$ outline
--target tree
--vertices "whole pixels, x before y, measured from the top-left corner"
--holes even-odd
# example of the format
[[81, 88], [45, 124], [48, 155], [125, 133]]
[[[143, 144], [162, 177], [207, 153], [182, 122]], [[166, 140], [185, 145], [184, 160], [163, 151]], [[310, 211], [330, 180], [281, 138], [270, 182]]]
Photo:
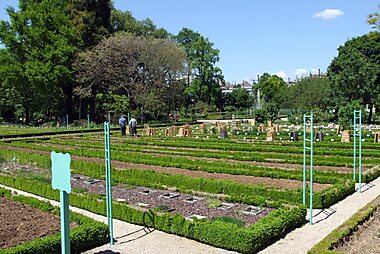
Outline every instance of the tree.
[[103, 27], [107, 26], [109, 0], [93, 0], [89, 1], [79, 0], [20, 0], [18, 10], [11, 8], [6, 9], [11, 21], [0, 21], [0, 40], [8, 53], [2, 55], [8, 57], [8, 62], [12, 63], [13, 69], [5, 78], [8, 84], [16, 89], [21, 96], [26, 93], [26, 97], [23, 101], [26, 121], [29, 123], [31, 104], [39, 105], [40, 111], [45, 105], [48, 116], [53, 105], [58, 103], [57, 110], [62, 107], [72, 122], [73, 98], [73, 72], [72, 63], [79, 49], [93, 45], [103, 33]]
[[252, 104], [252, 98], [248, 91], [245, 89], [239, 88], [235, 88], [229, 95], [230, 105], [231, 105], [239, 109], [249, 108]]
[[69, 17], [61, 10], [65, 8], [65, 1], [57, 0], [30, 1], [20, 0], [18, 12], [12, 8], [8, 8], [7, 12], [10, 17], [10, 22], [5, 21], [1, 21], [0, 26], [0, 40], [5, 46], [7, 52], [2, 56], [7, 56], [14, 69], [6, 78], [7, 82], [12, 85], [22, 94], [27, 93], [25, 96], [26, 102], [23, 102], [25, 113], [26, 122], [29, 122], [29, 112], [31, 102], [38, 103], [42, 100], [34, 101], [38, 96], [44, 98], [47, 103], [55, 95], [60, 96], [59, 87], [64, 95], [66, 113], [71, 114], [71, 73], [70, 64], [77, 49], [74, 45], [76, 41], [75, 29], [65, 24], [70, 23]]
[[120, 10], [114, 9], [113, 8], [111, 16], [111, 26], [114, 33], [119, 32], [126, 32], [136, 36], [143, 36], [163, 39], [172, 37], [170, 36], [172, 35], [163, 28], [157, 28], [153, 21], [148, 18], [143, 20], [139, 21], [135, 19], [130, 11], [126, 11], [124, 12]]
[[264, 73], [259, 80], [259, 90], [260, 88], [261, 97], [263, 97], [265, 102], [277, 102], [278, 96], [283, 89], [286, 88], [286, 84], [284, 80], [276, 75], [270, 75], [266, 73]]
[[171, 107], [176, 105], [176, 95], [174, 94], [180, 87], [180, 78], [185, 56], [183, 51], [172, 41], [167, 39], [157, 39], [146, 37], [139, 37], [128, 34], [118, 34], [103, 40], [96, 46], [92, 49], [79, 54], [77, 59], [75, 65], [78, 70], [77, 75], [77, 81], [81, 84], [75, 91], [80, 95], [84, 97], [91, 97], [95, 102], [96, 94], [110, 92], [120, 95], [125, 95], [128, 99], [129, 110], [136, 110], [138, 109], [152, 111], [167, 110]]
[[[367, 23], [374, 29], [376, 29], [380, 31], [380, 13], [376, 12], [373, 13], [368, 15], [367, 19]], [[380, 10], [380, 5], [378, 6], [379, 8]]]
[[319, 109], [325, 112], [329, 107], [333, 105], [331, 86], [331, 81], [326, 77], [306, 77], [299, 80], [293, 85], [281, 91], [280, 98], [281, 106], [292, 110], [296, 112], [300, 111], [303, 112], [309, 112], [315, 109]]
[[380, 32], [373, 32], [370, 34], [364, 35], [347, 41], [344, 46], [338, 48], [339, 53], [337, 57], [335, 57], [328, 68], [328, 75], [332, 82], [332, 89], [338, 101], [347, 101], [360, 100], [363, 106], [368, 105], [370, 109], [368, 117], [368, 123], [371, 123], [372, 113], [372, 106], [379, 103], [377, 95], [380, 93]]
[[220, 85], [225, 82], [221, 69], [216, 66], [216, 64], [219, 60], [219, 50], [213, 48], [214, 44], [197, 32], [195, 32], [187, 28], [183, 28], [176, 37], [178, 44], [185, 49], [187, 57], [187, 90], [186, 88], [187, 97], [195, 96], [196, 100], [204, 102], [212, 106], [214, 105], [220, 107], [222, 103], [221, 101], [222, 95]]

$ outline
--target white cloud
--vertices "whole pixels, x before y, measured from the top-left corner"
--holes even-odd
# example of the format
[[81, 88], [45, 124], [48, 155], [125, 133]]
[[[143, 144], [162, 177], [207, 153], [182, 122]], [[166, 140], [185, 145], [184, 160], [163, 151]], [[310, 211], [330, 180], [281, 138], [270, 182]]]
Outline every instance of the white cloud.
[[319, 70], [315, 68], [311, 68], [310, 71], [311, 74], [313, 75], [317, 75], [319, 72]]
[[308, 72], [306, 69], [300, 68], [298, 69], [296, 69], [295, 73], [294, 73], [297, 78], [300, 78], [305, 76], [309, 73]]
[[276, 73], [274, 74], [281, 78], [285, 80], [286, 81], [288, 76], [287, 75], [284, 71], [279, 71]]
[[314, 14], [313, 17], [313, 18], [328, 19], [333, 19], [344, 14], [344, 12], [339, 9], [326, 9], [322, 11]]

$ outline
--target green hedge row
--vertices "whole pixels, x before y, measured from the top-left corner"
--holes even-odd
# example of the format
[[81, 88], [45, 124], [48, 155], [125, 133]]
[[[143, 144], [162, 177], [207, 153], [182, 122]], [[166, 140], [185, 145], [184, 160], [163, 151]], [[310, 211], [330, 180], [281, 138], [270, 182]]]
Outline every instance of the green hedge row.
[[[91, 219], [76, 213], [70, 211], [70, 220], [75, 222], [80, 226], [70, 229], [70, 244], [72, 253], [78, 253], [103, 245], [109, 241], [108, 232], [108, 227], [104, 224]], [[30, 254], [61, 253], [61, 233], [55, 234], [41, 238], [37, 238], [27, 242], [20, 244], [16, 246], [0, 250], [0, 254]], [[18, 202], [34, 207], [44, 212], [59, 215], [60, 212], [58, 207], [54, 207], [49, 203], [45, 202], [29, 197], [21, 196], [17, 195], [17, 196], [12, 195], [10, 191], [0, 188], [0, 196]]]
[[336, 229], [334, 230], [328, 235], [320, 242], [314, 246], [311, 250], [309, 250], [308, 254], [336, 254], [341, 253], [334, 250], [337, 247], [343, 243], [345, 238], [353, 234], [357, 230], [358, 226], [362, 224], [370, 218], [379, 207], [379, 203], [380, 195], [375, 200], [370, 203], [356, 213], [348, 220], [341, 225]]
[[[247, 228], [243, 228], [233, 224], [220, 221], [201, 220], [189, 221], [179, 214], [171, 214], [169, 213], [159, 214], [152, 211], [145, 212], [133, 209], [131, 207], [117, 203], [113, 203], [113, 218], [123, 220], [132, 223], [156, 228], [160, 230], [200, 241], [211, 245], [244, 253], [254, 253], [270, 241], [279, 237], [285, 232], [294, 228], [304, 223], [306, 212], [306, 208], [302, 206], [277, 210], [273, 212]], [[48, 198], [58, 200], [58, 195], [57, 191], [53, 191], [48, 183], [33, 181], [29, 181], [24, 179], [1, 176], [0, 180], [3, 184]], [[100, 214], [105, 215], [106, 211], [105, 205], [105, 201], [98, 198], [85, 195], [78, 196], [73, 193], [70, 197], [70, 205], [85, 209]]]
[[[113, 150], [111, 153], [112, 159], [125, 162], [134, 163], [144, 163], [142, 164], [170, 167], [174, 167], [198, 171], [205, 171], [211, 173], [225, 173], [237, 175], [247, 175], [272, 178], [278, 178], [299, 180], [303, 180], [303, 173], [301, 169], [295, 170], [290, 170], [274, 168], [268, 168], [242, 163], [231, 163], [220, 161], [213, 161], [195, 160], [188, 158], [169, 156], [157, 156], [144, 153], [128, 153], [127, 155], [124, 151]], [[26, 148], [45, 151], [50, 151], [54, 150], [58, 152], [68, 152], [74, 155], [90, 157], [103, 158], [105, 153], [101, 150], [91, 150], [84, 148], [66, 149], [56, 146], [36, 146], [36, 144], [32, 144], [20, 142], [11, 142], [10, 146]], [[314, 181], [318, 183], [335, 183], [343, 179], [350, 179], [353, 177], [349, 174], [343, 174], [332, 172], [319, 172], [315, 176]], [[281, 155], [283, 158], [287, 157], [287, 155]]]
[[[274, 188], [262, 185], [244, 184], [226, 180], [219, 180], [207, 178], [198, 178], [181, 175], [164, 174], [152, 171], [134, 170], [113, 170], [112, 177], [114, 183], [118, 182], [126, 184], [156, 188], [162, 188], [163, 185], [168, 186], [175, 187], [180, 191], [185, 192], [198, 191], [218, 194], [222, 193], [229, 196], [227, 200], [235, 202], [242, 202], [255, 205], [275, 207], [281, 207], [282, 203], [295, 204], [302, 204], [302, 189], [291, 190]], [[314, 192], [314, 197], [313, 208], [323, 208], [328, 207], [354, 192], [354, 183], [349, 180], [337, 182], [337, 183], [319, 192]], [[50, 158], [46, 155], [33, 154], [19, 151], [14, 151], [0, 150], [0, 155], [8, 159], [16, 155], [20, 163], [24, 164], [33, 162], [40, 167], [50, 168]], [[104, 179], [104, 166], [101, 164], [83, 161], [72, 160], [72, 167], [76, 173], [85, 175], [100, 179]]]

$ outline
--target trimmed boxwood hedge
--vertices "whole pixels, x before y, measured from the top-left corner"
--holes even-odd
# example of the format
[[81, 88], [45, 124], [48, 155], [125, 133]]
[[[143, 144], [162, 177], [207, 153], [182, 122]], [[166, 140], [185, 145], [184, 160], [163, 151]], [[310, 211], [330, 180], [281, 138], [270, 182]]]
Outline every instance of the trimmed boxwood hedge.
[[[70, 220], [76, 222], [79, 226], [70, 230], [70, 244], [72, 253], [79, 253], [104, 244], [109, 241], [108, 232], [108, 226], [104, 224], [73, 212], [70, 212]], [[30, 241], [20, 244], [16, 246], [0, 250], [0, 254], [30, 254], [61, 253], [61, 233], [56, 233], [58, 234], [51, 235], [41, 238], [36, 238]], [[53, 206], [49, 203], [32, 198], [18, 195], [16, 196], [12, 195], [10, 191], [0, 188], [0, 196], [18, 202], [34, 207], [44, 212], [59, 215], [59, 208]]]
[[308, 254], [335, 254], [342, 253], [332, 249], [336, 247], [343, 243], [345, 238], [349, 236], [357, 230], [358, 226], [362, 224], [370, 218], [378, 208], [380, 203], [380, 195], [370, 203], [361, 209], [345, 222], [336, 229], [334, 230], [321, 241], [317, 244], [310, 250], [309, 249]]
[[[219, 221], [201, 220], [188, 221], [181, 214], [173, 214], [167, 213], [161, 214], [150, 210], [147, 212], [136, 210], [126, 205], [115, 203], [113, 205], [113, 218], [123, 220], [135, 224], [143, 225], [156, 228], [160, 230], [200, 241], [214, 246], [237, 251], [244, 253], [254, 253], [265, 245], [270, 241], [279, 237], [285, 232], [290, 230], [304, 223], [306, 212], [305, 206], [297, 206], [276, 210], [247, 228], [243, 228], [233, 224]], [[2, 184], [26, 191], [51, 199], [59, 200], [59, 192], [51, 189], [50, 184], [34, 180], [33, 181], [20, 178], [15, 178], [7, 176], [0, 176], [0, 181]], [[70, 205], [91, 211], [98, 214], [106, 215], [106, 207], [105, 200], [95, 196], [83, 195], [75, 195], [73, 192], [70, 196]]]

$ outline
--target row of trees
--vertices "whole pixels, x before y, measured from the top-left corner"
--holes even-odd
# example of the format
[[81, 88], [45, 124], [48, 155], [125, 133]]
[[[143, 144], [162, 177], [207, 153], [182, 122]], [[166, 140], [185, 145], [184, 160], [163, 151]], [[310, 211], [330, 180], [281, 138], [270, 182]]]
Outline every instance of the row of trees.
[[348, 108], [368, 105], [369, 110], [368, 121], [372, 119], [372, 107], [380, 108], [380, 52], [379, 13], [373, 13], [368, 16], [368, 23], [376, 30], [368, 34], [351, 39], [338, 49], [339, 53], [332, 61], [328, 69], [327, 76], [309, 77], [298, 80], [294, 85], [288, 85], [278, 76], [264, 73], [253, 87], [251, 93], [242, 88], [234, 89], [232, 93], [223, 94], [221, 88], [225, 83], [222, 71], [217, 65], [220, 52], [209, 39], [192, 30], [184, 28], [176, 35], [172, 35], [163, 28], [158, 28], [150, 19], [136, 20], [130, 12], [125, 12], [115, 9], [110, 0], [19, 0], [19, 9], [7, 8], [10, 21], [0, 21], [0, 41], [4, 47], [0, 49], [0, 119], [10, 121], [22, 117], [27, 124], [32, 120], [42, 119], [46, 120], [69, 115], [69, 120], [85, 118], [87, 113], [91, 114], [91, 119], [100, 121], [105, 112], [116, 114], [131, 112], [144, 118], [159, 119], [175, 110], [183, 109], [184, 113], [190, 110], [240, 110], [254, 107], [257, 103], [257, 93], [264, 108], [256, 111], [257, 117], [269, 116], [274, 118], [280, 108], [285, 108], [296, 114], [307, 112], [326, 112], [333, 109], [335, 119]]
[[70, 120], [83, 118], [89, 112], [93, 120], [100, 120], [105, 111], [117, 114], [129, 112], [141, 112], [142, 116], [157, 118], [161, 115], [167, 116], [171, 110], [188, 107], [199, 102], [203, 102], [210, 105], [222, 106], [220, 85], [225, 81], [222, 72], [216, 65], [219, 60], [219, 50], [215, 49], [213, 43], [199, 33], [186, 28], [182, 29], [178, 35], [172, 35], [163, 28], [159, 28], [149, 19], [137, 21], [130, 12], [125, 12], [115, 9], [110, 0], [20, 0], [18, 10], [11, 7], [7, 9], [10, 21], [0, 21], [0, 41], [4, 47], [0, 49], [0, 117], [6, 120], [22, 117], [27, 124], [32, 119], [50, 119], [68, 115]]

